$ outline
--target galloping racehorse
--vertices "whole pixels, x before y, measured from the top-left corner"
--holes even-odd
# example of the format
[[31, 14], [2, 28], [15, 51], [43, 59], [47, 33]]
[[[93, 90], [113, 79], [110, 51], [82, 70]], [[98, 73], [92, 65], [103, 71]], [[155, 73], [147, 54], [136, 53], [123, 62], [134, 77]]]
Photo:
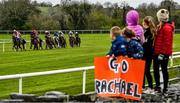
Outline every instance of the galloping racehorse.
[[53, 38], [55, 45], [58, 45], [56, 46], [60, 47], [59, 40], [59, 33], [57, 32], [55, 32]]
[[64, 36], [64, 34], [60, 34], [59, 39], [59, 44], [61, 48], [65, 48], [67, 45], [66, 40]]
[[53, 45], [56, 49], [56, 46], [54, 42], [52, 37], [51, 36], [49, 31], [45, 31], [46, 45], [46, 49], [49, 48], [49, 49], [53, 49]]
[[73, 32], [71, 30], [69, 33], [69, 43], [72, 48], [74, 47], [76, 39], [75, 38], [73, 35]]
[[77, 31], [75, 34], [75, 45], [78, 47], [80, 47], [81, 41], [81, 37], [80, 39], [79, 35]]
[[42, 39], [38, 37], [38, 32], [35, 30], [33, 30], [30, 35], [32, 36], [30, 36], [31, 38], [31, 44], [30, 49], [32, 49], [32, 45], [34, 45], [34, 50], [43, 49], [42, 44], [43, 40]]
[[40, 38], [34, 38], [33, 42], [34, 46], [34, 50], [43, 49], [42, 44], [43, 40]]
[[[25, 39], [21, 38], [21, 33], [15, 30], [14, 31], [12, 36], [13, 46], [13, 50], [14, 48], [17, 52], [19, 48], [20, 49], [23, 50], [21, 49], [26, 50], [25, 47], [26, 42]], [[22, 44], [23, 48], [21, 46]]]

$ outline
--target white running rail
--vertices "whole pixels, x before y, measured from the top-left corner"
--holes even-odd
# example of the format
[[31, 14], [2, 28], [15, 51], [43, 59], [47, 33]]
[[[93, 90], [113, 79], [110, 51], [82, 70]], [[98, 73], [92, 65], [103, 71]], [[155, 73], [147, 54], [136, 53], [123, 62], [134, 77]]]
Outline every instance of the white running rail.
[[72, 68], [71, 69], [57, 70], [50, 71], [38, 72], [30, 73], [20, 74], [8, 75], [0, 76], [0, 80], [15, 79], [19, 79], [19, 94], [22, 94], [22, 79], [24, 78], [38, 76], [50, 75], [54, 74], [58, 74], [69, 73], [74, 72], [83, 71], [83, 78], [82, 93], [85, 94], [86, 84], [86, 72], [87, 70], [91, 70], [94, 69], [94, 66], [90, 66], [88, 67]]

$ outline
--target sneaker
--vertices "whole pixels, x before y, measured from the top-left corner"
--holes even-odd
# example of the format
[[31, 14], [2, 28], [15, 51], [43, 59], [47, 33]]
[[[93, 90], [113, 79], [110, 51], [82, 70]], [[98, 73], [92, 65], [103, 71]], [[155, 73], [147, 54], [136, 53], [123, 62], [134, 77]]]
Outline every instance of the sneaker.
[[143, 92], [143, 93], [148, 94], [154, 94], [154, 90], [150, 88], [148, 88], [144, 91]]
[[146, 89], [144, 88], [142, 88], [143, 93]]
[[161, 93], [161, 87], [155, 87], [154, 91], [156, 92], [154, 93]]
[[169, 91], [167, 89], [163, 89], [163, 95], [167, 97], [168, 95], [167, 91]]

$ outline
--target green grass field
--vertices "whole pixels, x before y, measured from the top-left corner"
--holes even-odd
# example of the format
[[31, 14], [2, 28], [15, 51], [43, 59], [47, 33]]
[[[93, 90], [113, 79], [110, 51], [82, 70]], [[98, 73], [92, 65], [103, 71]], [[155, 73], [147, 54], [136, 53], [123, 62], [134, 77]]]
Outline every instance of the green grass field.
[[[3, 54], [2, 49], [2, 44], [0, 44], [0, 75], [7, 75], [11, 74], [24, 73], [44, 71], [70, 68], [77, 67], [92, 66], [93, 64], [94, 57], [99, 56], [104, 56], [108, 51], [110, 46], [110, 42], [109, 35], [105, 34], [81, 34], [80, 36], [82, 40], [82, 44], [80, 48], [72, 48], [68, 47], [64, 49], [42, 50], [35, 51], [31, 50], [29, 50], [29, 43], [27, 43], [27, 51], [23, 51], [15, 52], [12, 49], [12, 45], [11, 43], [5, 44], [5, 51]], [[82, 89], [82, 72], [74, 72], [76, 73], [57, 74], [59, 75], [41, 76], [37, 77], [25, 78], [23, 80], [23, 93], [34, 93], [38, 95], [42, 95], [43, 94], [47, 91], [53, 91], [53, 90], [66, 92], [66, 93], [74, 95], [75, 94], [81, 93]], [[0, 98], [7, 98], [10, 93], [14, 92], [18, 92], [18, 81], [19, 80], [16, 79], [12, 80], [4, 80], [0, 81]], [[93, 70], [91, 70], [87, 72], [87, 87], [86, 92], [95, 90], [94, 89], [94, 74]], [[174, 40], [174, 51], [180, 51], [180, 35], [175, 35]], [[0, 42], [2, 42], [2, 39], [11, 39], [11, 35], [0, 35]], [[176, 77], [178, 72], [175, 70], [171, 70], [171, 77]], [[29, 40], [29, 35], [24, 35], [23, 37], [27, 40]], [[179, 59], [175, 60], [175, 64], [179, 64], [180, 63]]]

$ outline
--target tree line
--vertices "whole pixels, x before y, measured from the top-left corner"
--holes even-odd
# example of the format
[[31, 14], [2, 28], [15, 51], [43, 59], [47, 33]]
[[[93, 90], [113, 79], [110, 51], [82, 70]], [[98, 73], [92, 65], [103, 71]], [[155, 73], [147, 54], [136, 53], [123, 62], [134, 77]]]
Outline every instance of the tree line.
[[180, 5], [178, 3], [168, 0], [164, 0], [159, 4], [161, 5], [157, 5], [153, 3], [148, 4], [146, 3], [141, 4], [136, 8], [129, 6], [126, 2], [118, 3], [105, 2], [104, 4], [98, 3], [94, 4], [90, 3], [85, 0], [84, 1], [84, 2], [73, 1], [61, 0], [61, 3], [53, 6], [50, 2], [45, 3], [47, 2], [37, 3], [36, 1], [26, 0], [2, 0], [0, 3], [0, 29], [3, 30], [21, 29], [25, 30], [34, 29], [44, 30], [45, 29], [51, 30], [55, 29], [68, 30], [76, 29], [74, 30], [95, 29], [108, 29], [113, 26], [116, 25], [122, 27], [126, 26], [125, 17], [127, 12], [132, 9], [136, 9], [140, 14], [141, 18], [140, 23], [145, 16], [152, 16], [156, 18], [156, 12], [161, 8], [165, 8], [169, 10], [170, 10], [171, 16], [171, 20], [175, 21], [176, 27], [176, 28], [180, 28], [180, 8], [179, 10]]

